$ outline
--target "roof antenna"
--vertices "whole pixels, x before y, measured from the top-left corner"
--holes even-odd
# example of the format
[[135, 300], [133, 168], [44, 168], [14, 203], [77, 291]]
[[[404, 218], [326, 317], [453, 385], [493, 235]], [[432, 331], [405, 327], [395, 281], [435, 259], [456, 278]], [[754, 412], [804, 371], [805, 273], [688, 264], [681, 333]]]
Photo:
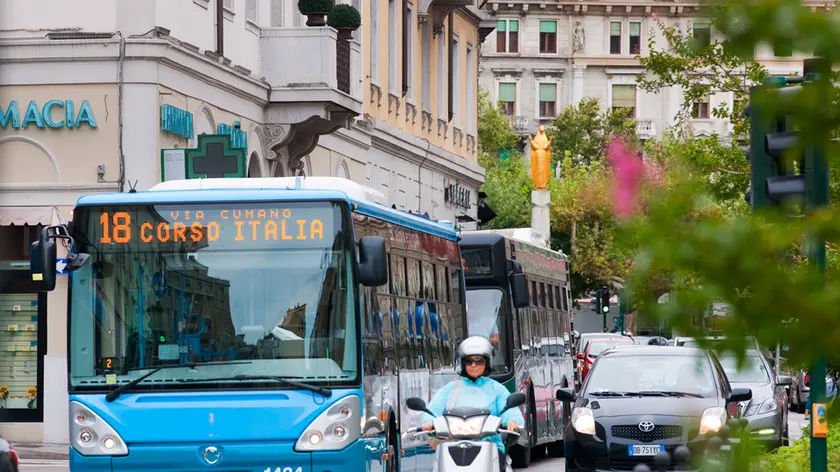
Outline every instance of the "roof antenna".
[[130, 181], [127, 181], [130, 187], [130, 189], [128, 193], [137, 193], [136, 186], [138, 184], [139, 180], [135, 180], [133, 186]]

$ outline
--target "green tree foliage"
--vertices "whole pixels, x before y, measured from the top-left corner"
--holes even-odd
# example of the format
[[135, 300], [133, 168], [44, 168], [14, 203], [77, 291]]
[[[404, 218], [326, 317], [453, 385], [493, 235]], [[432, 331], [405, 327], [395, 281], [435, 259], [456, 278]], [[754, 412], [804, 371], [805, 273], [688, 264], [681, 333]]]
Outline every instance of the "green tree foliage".
[[[499, 107], [490, 100], [487, 91], [480, 89], [478, 96], [478, 145], [479, 153], [495, 157], [496, 153], [501, 149], [510, 149], [515, 147], [519, 140], [509, 119], [504, 115]], [[481, 164], [486, 164], [489, 162], [484, 162]]]
[[593, 163], [603, 161], [606, 144], [612, 136], [621, 136], [626, 138], [634, 144], [638, 144], [635, 120], [628, 116], [629, 110], [616, 110], [603, 107], [597, 98], [585, 98], [576, 105], [565, 108], [556, 117], [548, 128], [547, 133], [552, 140], [551, 147], [553, 164], [569, 156], [575, 165], [588, 166]]

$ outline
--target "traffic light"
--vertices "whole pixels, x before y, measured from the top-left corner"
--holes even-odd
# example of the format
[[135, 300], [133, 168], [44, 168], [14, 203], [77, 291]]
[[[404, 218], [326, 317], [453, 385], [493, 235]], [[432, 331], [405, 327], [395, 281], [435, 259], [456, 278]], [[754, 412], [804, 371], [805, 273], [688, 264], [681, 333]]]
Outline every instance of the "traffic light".
[[592, 303], [592, 311], [599, 314], [601, 313], [601, 291], [600, 289], [595, 292], [594, 299]]
[[[767, 77], [762, 85], [754, 86], [750, 88], [750, 105], [745, 112], [750, 120], [750, 148], [746, 155], [751, 167], [750, 184], [745, 197], [754, 210], [774, 206], [792, 197], [805, 196], [805, 152], [800, 152], [792, 156], [790, 152], [798, 146], [799, 133], [792, 128], [790, 121], [784, 113], [785, 105], [794, 103], [804, 90], [801, 85], [789, 86], [803, 83], [803, 77]], [[767, 106], [773, 102], [783, 109], [779, 112], [773, 112]]]
[[600, 298], [599, 308], [604, 315], [610, 312], [610, 294], [608, 288], [605, 287], [600, 290], [599, 298]]

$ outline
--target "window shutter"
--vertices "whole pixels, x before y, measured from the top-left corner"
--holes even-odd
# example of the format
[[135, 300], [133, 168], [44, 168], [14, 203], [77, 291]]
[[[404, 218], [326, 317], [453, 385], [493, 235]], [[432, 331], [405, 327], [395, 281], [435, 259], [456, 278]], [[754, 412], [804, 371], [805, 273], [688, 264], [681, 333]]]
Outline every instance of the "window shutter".
[[518, 32], [518, 20], [509, 20], [509, 31], [512, 32]]
[[641, 34], [641, 23], [637, 22], [631, 22], [630, 25], [630, 35], [633, 36], [640, 36]]
[[516, 95], [515, 83], [499, 83], [499, 96], [498, 100], [504, 102], [514, 102]]
[[557, 24], [556, 21], [540, 21], [540, 33], [556, 33], [557, 28]]
[[556, 84], [550, 83], [539, 83], [539, 98], [540, 102], [556, 102]]
[[621, 23], [617, 22], [611, 22], [610, 25], [610, 35], [613, 36], [620, 36], [621, 30]]
[[636, 104], [636, 87], [633, 85], [613, 85], [612, 92], [612, 107], [635, 108]]
[[498, 32], [506, 32], [506, 28], [507, 22], [506, 20], [498, 20], [497, 22], [497, 26], [496, 28]]

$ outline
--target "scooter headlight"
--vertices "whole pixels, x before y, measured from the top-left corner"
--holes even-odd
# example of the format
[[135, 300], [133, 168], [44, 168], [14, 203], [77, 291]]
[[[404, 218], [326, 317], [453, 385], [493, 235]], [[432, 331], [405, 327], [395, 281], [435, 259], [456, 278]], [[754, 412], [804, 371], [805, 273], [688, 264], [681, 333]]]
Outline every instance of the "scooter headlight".
[[486, 415], [467, 418], [465, 419], [454, 416], [446, 416], [447, 423], [450, 435], [455, 436], [471, 436], [478, 435], [482, 432], [482, 427], [487, 417]]

